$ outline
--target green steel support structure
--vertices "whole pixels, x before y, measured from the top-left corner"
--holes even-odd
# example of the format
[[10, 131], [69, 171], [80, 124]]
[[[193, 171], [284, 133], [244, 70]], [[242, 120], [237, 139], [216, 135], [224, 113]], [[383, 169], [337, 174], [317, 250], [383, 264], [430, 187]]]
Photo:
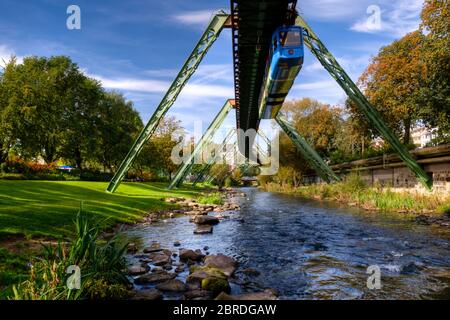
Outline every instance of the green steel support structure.
[[347, 94], [357, 105], [364, 114], [371, 125], [378, 130], [380, 134], [393, 148], [409, 169], [415, 174], [418, 179], [427, 189], [431, 190], [432, 186], [432, 180], [405, 147], [384, 122], [378, 113], [343, 69], [314, 32], [301, 16], [296, 17], [296, 25], [301, 26], [304, 30], [304, 41], [306, 45], [330, 74], [334, 78]]
[[203, 135], [191, 154], [187, 161], [184, 162], [178, 170], [175, 176], [167, 189], [171, 189], [180, 185], [193, 166], [196, 158], [201, 152], [204, 146], [210, 143], [215, 133], [220, 126], [223, 122], [225, 118], [233, 107], [231, 100], [227, 100], [219, 112]]
[[227, 22], [229, 15], [223, 12], [221, 12], [214, 16], [192, 52], [183, 66], [167, 92], [158, 106], [147, 124], [141, 132], [115, 174], [107, 188], [107, 192], [114, 192], [117, 188], [128, 171], [145, 144], [155, 131], [160, 121], [175, 101], [183, 88], [195, 71], [209, 49], [218, 37]]
[[210, 158], [207, 164], [204, 165], [198, 174], [193, 184], [194, 186], [203, 179], [204, 175], [208, 172], [217, 159], [221, 156], [220, 150], [224, 150], [223, 149], [228, 143], [232, 136], [235, 131], [234, 129], [231, 129], [225, 138], [222, 142], [217, 150], [219, 151], [216, 155]]
[[279, 113], [276, 118], [277, 122], [283, 130], [290, 138], [305, 159], [323, 180], [329, 183], [333, 181], [340, 181], [340, 179], [333, 171], [324, 161], [320, 156], [307, 142], [302, 136], [300, 136], [293, 126]]

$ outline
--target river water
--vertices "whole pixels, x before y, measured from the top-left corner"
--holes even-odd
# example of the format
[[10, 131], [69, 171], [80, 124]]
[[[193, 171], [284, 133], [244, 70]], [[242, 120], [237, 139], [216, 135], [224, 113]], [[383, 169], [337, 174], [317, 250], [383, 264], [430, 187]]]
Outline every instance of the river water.
[[[357, 209], [342, 208], [332, 204], [306, 200], [295, 196], [260, 191], [255, 188], [241, 188], [248, 196], [231, 199], [241, 205], [241, 211], [229, 213], [230, 217], [215, 226], [213, 234], [193, 235], [194, 224], [188, 222], [189, 217], [170, 219], [147, 225], [138, 225], [126, 231], [126, 236], [146, 247], [156, 240], [165, 248], [178, 251], [172, 244], [178, 240], [184, 248], [206, 250], [209, 254], [220, 253], [231, 256], [238, 260], [240, 265], [232, 284], [232, 293], [253, 292], [268, 288], [276, 288], [281, 299], [450, 299], [450, 234], [448, 229], [419, 225], [411, 220], [385, 214], [364, 212]], [[381, 289], [367, 289], [367, 269], [370, 265], [381, 270]], [[247, 275], [239, 271], [247, 268], [256, 269], [261, 273], [257, 276]], [[187, 275], [187, 271], [178, 275], [182, 279]]]

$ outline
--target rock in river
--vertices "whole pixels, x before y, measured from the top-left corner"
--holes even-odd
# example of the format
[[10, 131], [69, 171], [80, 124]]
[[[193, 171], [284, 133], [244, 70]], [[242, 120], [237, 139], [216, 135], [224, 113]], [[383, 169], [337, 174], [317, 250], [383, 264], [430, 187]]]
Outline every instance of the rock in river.
[[221, 270], [225, 275], [229, 276], [233, 275], [233, 274], [236, 269], [237, 265], [237, 261], [230, 257], [226, 256], [222, 254], [217, 254], [219, 255], [211, 255], [206, 257], [204, 261], [206, 266], [214, 267]]
[[152, 243], [150, 247], [147, 247], [143, 249], [143, 252], [146, 253], [151, 253], [155, 252], [162, 251], [162, 249], [159, 243]]
[[253, 293], [249, 293], [237, 295], [229, 295], [223, 292], [218, 295], [215, 300], [275, 300], [278, 298], [277, 297], [271, 289], [267, 289], [262, 292]]
[[151, 261], [152, 264], [156, 266], [161, 266], [169, 264], [173, 263], [172, 262], [171, 255], [172, 257], [172, 252], [168, 250], [164, 250], [163, 252], [158, 252], [152, 253], [149, 257]]
[[186, 291], [186, 285], [181, 281], [176, 279], [172, 279], [158, 284], [156, 287], [157, 287], [157, 289], [164, 291], [177, 292], [181, 292]]
[[209, 234], [213, 232], [213, 227], [210, 225], [200, 225], [195, 229], [194, 229], [193, 233], [196, 234]]
[[146, 273], [149, 269], [148, 267], [145, 267], [139, 264], [137, 265], [133, 265], [128, 268], [128, 274], [131, 275], [138, 275]]
[[162, 292], [154, 288], [152, 288], [150, 289], [138, 290], [133, 298], [133, 300], [162, 300], [163, 297]]
[[158, 283], [173, 279], [176, 277], [176, 274], [163, 271], [147, 274], [140, 276], [133, 281], [137, 284], [147, 284]]
[[208, 266], [192, 266], [191, 269], [191, 274], [187, 278], [186, 282], [192, 284], [200, 284], [201, 289], [213, 292], [213, 294], [217, 295], [221, 292], [230, 292], [230, 287], [228, 281], [228, 277], [219, 269], [214, 267]]
[[218, 218], [211, 216], [204, 215], [202, 216], [195, 216], [193, 220], [194, 223], [199, 224], [203, 224], [214, 225], [219, 223], [220, 222]]
[[180, 260], [185, 261], [189, 260], [196, 261], [201, 261], [204, 257], [204, 255], [198, 252], [192, 251], [194, 250], [185, 249], [181, 249], [180, 248], [179, 253]]

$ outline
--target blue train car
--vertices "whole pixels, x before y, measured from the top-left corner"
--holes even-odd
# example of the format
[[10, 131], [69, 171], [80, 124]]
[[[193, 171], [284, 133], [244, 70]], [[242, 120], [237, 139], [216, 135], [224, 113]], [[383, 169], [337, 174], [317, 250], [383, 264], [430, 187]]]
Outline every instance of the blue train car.
[[272, 38], [271, 47], [268, 57], [264, 82], [259, 100], [259, 119], [272, 119], [276, 117], [303, 64], [304, 56], [302, 28], [297, 26], [290, 26], [288, 27], [280, 27], [274, 33]]

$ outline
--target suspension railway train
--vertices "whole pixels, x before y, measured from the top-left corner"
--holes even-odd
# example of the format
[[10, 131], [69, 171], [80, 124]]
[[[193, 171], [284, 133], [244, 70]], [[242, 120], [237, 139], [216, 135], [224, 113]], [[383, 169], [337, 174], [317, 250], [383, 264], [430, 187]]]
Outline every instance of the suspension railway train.
[[272, 37], [271, 46], [266, 65], [265, 77], [259, 100], [259, 119], [274, 119], [282, 106], [288, 93], [292, 86], [296, 77], [300, 71], [304, 60], [303, 37], [303, 28], [296, 26], [285, 26], [277, 28]]

